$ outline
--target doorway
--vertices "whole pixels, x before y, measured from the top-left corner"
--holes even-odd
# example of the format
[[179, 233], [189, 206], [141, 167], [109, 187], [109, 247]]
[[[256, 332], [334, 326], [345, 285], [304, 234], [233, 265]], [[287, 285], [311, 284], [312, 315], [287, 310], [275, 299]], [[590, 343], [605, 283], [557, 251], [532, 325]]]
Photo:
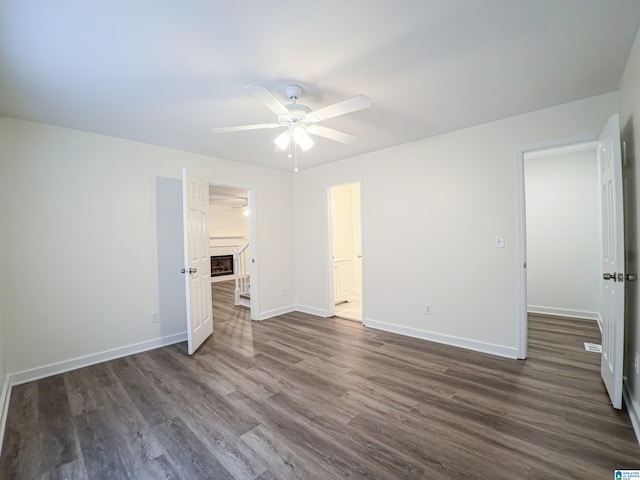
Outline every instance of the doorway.
[[596, 141], [581, 139], [568, 139], [564, 141], [524, 148], [520, 151], [519, 160], [521, 195], [521, 227], [522, 237], [521, 250], [523, 270], [521, 293], [521, 312], [519, 358], [527, 358], [528, 326], [528, 314], [599, 320], [602, 297], [602, 290], [600, 281], [602, 233], [600, 199], [600, 184]]
[[[623, 183], [619, 117], [616, 113], [609, 118], [595, 143], [598, 187], [600, 231], [600, 254], [592, 254], [598, 261], [600, 269], [593, 277], [598, 279], [602, 290], [596, 316], [599, 323], [601, 335], [600, 357], [601, 361], [601, 376], [614, 408], [619, 409], [622, 405], [622, 376], [623, 371], [625, 282], [630, 278], [625, 273], [625, 264], [623, 201], [622, 187]], [[528, 271], [530, 267], [528, 259], [529, 223], [526, 217], [530, 215], [525, 190], [525, 158], [534, 152], [559, 146], [571, 149], [581, 148], [586, 144], [586, 149], [591, 149], [587, 141], [565, 141], [550, 145], [531, 147], [523, 147], [518, 150], [517, 173], [520, 205], [518, 214], [520, 237], [519, 251], [521, 262], [520, 278], [518, 335], [519, 337], [518, 358], [527, 358], [528, 321], [527, 317], [528, 295]], [[571, 283], [588, 282], [590, 278], [571, 276]], [[565, 273], [560, 266], [553, 270], [556, 277]], [[554, 241], [559, 241], [563, 238], [561, 232], [554, 232]], [[566, 284], [562, 284], [557, 286], [560, 293], [566, 291]], [[574, 241], [570, 243], [572, 248], [579, 250], [579, 242]], [[565, 191], [563, 197], [571, 197]]]
[[[219, 184], [209, 184], [209, 226], [211, 265], [211, 288], [219, 303], [225, 303], [225, 312], [231, 312], [235, 308], [245, 308], [250, 310], [252, 319], [255, 309], [257, 295], [257, 279], [253, 271], [252, 252], [255, 247], [253, 240], [253, 216], [252, 189], [243, 187]], [[216, 315], [214, 311], [214, 325]]]
[[359, 182], [332, 186], [329, 190], [329, 244], [331, 275], [329, 314], [359, 322], [363, 322], [362, 281], [362, 250], [361, 201], [361, 186]]
[[602, 288], [600, 279], [602, 242], [600, 203], [600, 184], [596, 142], [583, 143], [524, 153], [524, 169], [527, 275], [527, 313], [601, 321], [599, 313], [602, 301]]

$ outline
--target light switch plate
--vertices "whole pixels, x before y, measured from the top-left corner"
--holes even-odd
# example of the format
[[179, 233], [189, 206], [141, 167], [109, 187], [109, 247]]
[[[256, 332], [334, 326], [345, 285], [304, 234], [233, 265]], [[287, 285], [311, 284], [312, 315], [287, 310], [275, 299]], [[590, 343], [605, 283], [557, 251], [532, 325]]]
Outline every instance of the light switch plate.
[[498, 248], [504, 248], [505, 246], [505, 242], [504, 235], [497, 235], [495, 238], [495, 247]]

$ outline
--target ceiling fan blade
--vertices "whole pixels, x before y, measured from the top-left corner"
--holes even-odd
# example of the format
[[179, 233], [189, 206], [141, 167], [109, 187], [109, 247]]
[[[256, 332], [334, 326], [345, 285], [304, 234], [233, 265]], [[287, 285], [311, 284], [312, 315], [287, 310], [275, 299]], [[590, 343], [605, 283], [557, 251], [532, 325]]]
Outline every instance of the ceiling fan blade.
[[320, 125], [311, 125], [307, 127], [308, 133], [330, 139], [345, 144], [351, 144], [358, 138], [350, 134]]
[[264, 124], [243, 125], [239, 126], [219, 127], [215, 127], [212, 129], [214, 133], [223, 133], [241, 131], [261, 129], [266, 129], [280, 127], [281, 125], [277, 123], [262, 123]]
[[278, 100], [265, 88], [261, 86], [255, 85], [249, 85], [245, 87], [248, 93], [249, 93], [275, 113], [281, 115], [288, 114], [289, 110]]
[[358, 95], [342, 101], [319, 109], [309, 113], [306, 117], [307, 122], [317, 122], [371, 107], [371, 102], [369, 98], [364, 95]]

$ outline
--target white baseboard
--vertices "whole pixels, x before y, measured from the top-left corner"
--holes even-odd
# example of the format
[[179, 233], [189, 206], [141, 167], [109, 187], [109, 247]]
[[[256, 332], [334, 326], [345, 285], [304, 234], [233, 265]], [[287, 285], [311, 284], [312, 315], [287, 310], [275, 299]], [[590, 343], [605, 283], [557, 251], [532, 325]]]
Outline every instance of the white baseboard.
[[71, 359], [31, 369], [9, 374], [11, 386], [17, 385], [73, 370], [134, 354], [177, 343], [188, 340], [186, 332], [176, 334], [142, 342], [97, 353]]
[[76, 358], [14, 373], [7, 373], [0, 398], [0, 448], [1, 450], [6, 425], [9, 403], [12, 387], [18, 385], [32, 381], [100, 363], [107, 361], [166, 346], [187, 340], [187, 332], [172, 335], [138, 343]]
[[376, 329], [408, 336], [466, 349], [503, 357], [514, 359], [518, 359], [518, 349], [514, 347], [509, 347], [471, 340], [463, 338], [431, 332], [368, 319], [363, 322], [364, 326]]
[[297, 309], [292, 305], [289, 306], [281, 307], [260, 313], [256, 320], [262, 321], [260, 320], [265, 320], [276, 316], [285, 314], [290, 313]]
[[267, 311], [262, 313], [258, 316], [257, 320], [265, 320], [276, 316], [285, 314], [290, 313], [295, 311], [325, 318], [330, 317], [326, 310], [296, 304]]
[[325, 310], [313, 307], [310, 307], [302, 305], [295, 305], [295, 310], [304, 313], [316, 316], [327, 318], [331, 315]]
[[562, 317], [570, 317], [588, 320], [598, 320], [600, 316], [598, 312], [593, 312], [560, 308], [539, 306], [535, 305], [527, 305], [527, 312], [534, 314], [550, 315]]
[[623, 389], [623, 398], [635, 433], [637, 442], [640, 444], [640, 406], [632, 397], [629, 392], [626, 383]]
[[221, 282], [225, 281], [234, 280], [236, 275], [230, 274], [229, 275], [225, 275], [213, 277], [212, 276], [210, 282], [213, 283]]

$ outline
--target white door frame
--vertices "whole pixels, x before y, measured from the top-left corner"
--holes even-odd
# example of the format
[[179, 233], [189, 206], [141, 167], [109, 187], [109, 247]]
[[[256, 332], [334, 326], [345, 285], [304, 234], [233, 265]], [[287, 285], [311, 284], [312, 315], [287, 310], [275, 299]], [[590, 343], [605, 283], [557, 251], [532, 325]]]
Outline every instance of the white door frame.
[[250, 316], [251, 320], [259, 320], [259, 292], [258, 257], [257, 258], [258, 250], [257, 225], [256, 190], [255, 186], [242, 184], [219, 181], [208, 179], [210, 186], [216, 186], [241, 189], [248, 191], [249, 225], [249, 255], [251, 260], [250, 267], [250, 282], [251, 286], [250, 305]]
[[365, 307], [366, 303], [365, 298], [366, 287], [365, 264], [366, 257], [365, 252], [364, 217], [364, 181], [360, 178], [327, 185], [325, 189], [326, 234], [325, 238], [326, 250], [326, 267], [327, 277], [326, 300], [327, 304], [326, 313], [327, 317], [335, 316], [334, 282], [333, 251], [333, 241], [331, 203], [331, 188], [357, 183], [360, 187], [360, 228], [361, 234], [360, 238], [362, 255], [361, 281], [362, 297], [362, 321], [364, 326], [365, 317]]
[[524, 165], [525, 155], [532, 152], [557, 148], [574, 146], [597, 141], [598, 137], [593, 135], [582, 135], [558, 139], [520, 146], [516, 150], [516, 230], [519, 237], [517, 242], [518, 256], [518, 276], [517, 339], [517, 359], [527, 359], [528, 326], [527, 306], [526, 233], [525, 181], [524, 172]]

